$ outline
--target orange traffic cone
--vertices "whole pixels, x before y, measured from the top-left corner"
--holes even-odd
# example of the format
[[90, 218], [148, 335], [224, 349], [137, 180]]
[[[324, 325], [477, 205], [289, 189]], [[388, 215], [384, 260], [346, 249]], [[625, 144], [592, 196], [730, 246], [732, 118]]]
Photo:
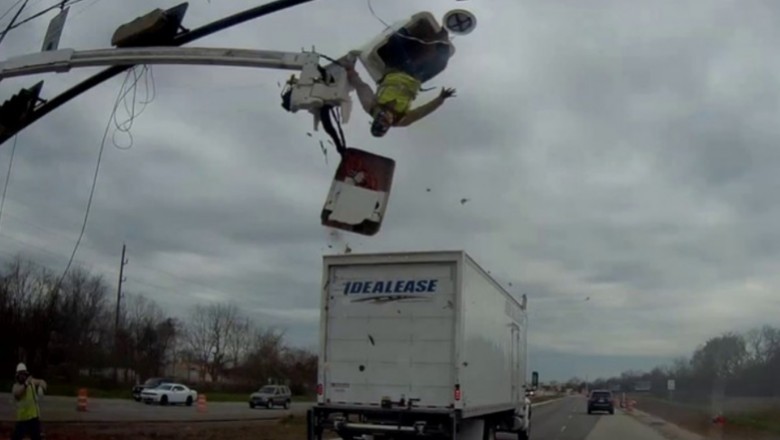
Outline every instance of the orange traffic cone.
[[204, 394], [200, 394], [198, 395], [197, 404], [197, 411], [202, 413], [206, 412], [207, 408], [206, 401], [206, 395]]
[[86, 412], [87, 410], [87, 390], [86, 388], [82, 388], [78, 390], [77, 407], [77, 411], [82, 412]]

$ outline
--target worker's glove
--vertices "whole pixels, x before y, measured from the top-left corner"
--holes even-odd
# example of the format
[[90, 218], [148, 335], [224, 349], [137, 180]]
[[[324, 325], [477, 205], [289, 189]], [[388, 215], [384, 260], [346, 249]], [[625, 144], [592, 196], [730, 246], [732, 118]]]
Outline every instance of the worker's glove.
[[443, 100], [444, 99], [455, 97], [456, 90], [453, 88], [444, 88], [444, 87], [441, 89], [440, 96]]

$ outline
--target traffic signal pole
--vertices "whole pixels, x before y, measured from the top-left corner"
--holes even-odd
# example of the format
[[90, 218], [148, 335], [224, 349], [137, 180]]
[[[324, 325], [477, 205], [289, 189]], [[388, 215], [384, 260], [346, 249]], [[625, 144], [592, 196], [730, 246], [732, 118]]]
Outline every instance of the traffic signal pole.
[[[130, 64], [110, 67], [77, 84], [59, 95], [46, 101], [46, 102], [25, 115], [20, 121], [7, 127], [0, 131], [0, 145], [47, 114], [68, 102], [83, 93], [134, 66]], [[276, 0], [269, 3], [246, 10], [210, 23], [198, 28], [177, 34], [171, 41], [160, 44], [166, 46], [182, 46], [201, 38], [257, 18], [310, 2], [315, 0]]]

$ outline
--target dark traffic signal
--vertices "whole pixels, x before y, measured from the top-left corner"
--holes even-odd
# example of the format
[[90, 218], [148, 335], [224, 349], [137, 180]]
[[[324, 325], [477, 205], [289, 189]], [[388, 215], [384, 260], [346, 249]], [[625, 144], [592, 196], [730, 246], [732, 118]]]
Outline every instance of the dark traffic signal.
[[1, 134], [14, 127], [25, 119], [34, 109], [39, 100], [39, 96], [44, 82], [40, 81], [31, 87], [23, 89], [0, 105], [0, 134]]

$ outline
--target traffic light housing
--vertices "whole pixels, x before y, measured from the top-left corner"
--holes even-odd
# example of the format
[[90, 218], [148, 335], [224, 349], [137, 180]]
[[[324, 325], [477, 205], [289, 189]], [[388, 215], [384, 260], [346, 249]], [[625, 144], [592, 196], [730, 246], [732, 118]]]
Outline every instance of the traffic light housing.
[[17, 125], [27, 117], [34, 109], [39, 100], [40, 93], [44, 82], [40, 81], [31, 87], [23, 89], [0, 105], [0, 134]]
[[180, 29], [182, 21], [189, 4], [185, 2], [167, 10], [156, 9], [148, 13], [118, 27], [112, 37], [111, 44], [118, 48], [131, 47], [168, 46]]

